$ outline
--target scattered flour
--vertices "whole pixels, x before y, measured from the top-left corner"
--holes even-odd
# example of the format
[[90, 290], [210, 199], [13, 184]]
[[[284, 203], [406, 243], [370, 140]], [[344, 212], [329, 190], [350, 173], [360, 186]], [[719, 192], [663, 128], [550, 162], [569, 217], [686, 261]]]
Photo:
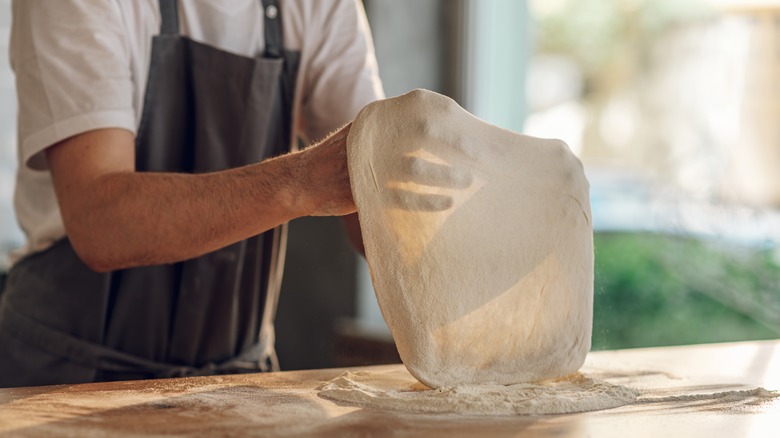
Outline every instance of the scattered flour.
[[[346, 372], [332, 380], [321, 384], [318, 388], [320, 397], [363, 406], [406, 412], [435, 414], [452, 413], [470, 416], [500, 416], [562, 414], [609, 409], [628, 405], [645, 406], [653, 404], [673, 404], [675, 408], [694, 410], [702, 409], [730, 411], [762, 406], [780, 399], [780, 392], [760, 388], [702, 393], [684, 393], [692, 388], [648, 388], [640, 390], [607, 382], [593, 377], [578, 373], [559, 379], [540, 382], [509, 385], [461, 385], [431, 389], [425, 386], [404, 370], [376, 371]], [[669, 396], [668, 391], [679, 392]]]
[[780, 397], [780, 392], [776, 391], [771, 391], [760, 387], [751, 389], [728, 391], [711, 393], [678, 395], [657, 397], [653, 396], [642, 396], [635, 402], [639, 404], [660, 403], [686, 403], [702, 401], [716, 401], [724, 403], [744, 402], [747, 401], [759, 402], [772, 400]]
[[636, 390], [587, 377], [579, 373], [560, 379], [534, 383], [525, 383], [510, 385], [462, 385], [429, 389], [418, 382], [405, 371], [377, 372], [347, 372], [317, 388], [320, 396], [338, 401], [391, 410], [421, 413], [454, 413], [473, 416], [495, 416], [560, 414], [608, 409], [634, 403], [639, 395]]

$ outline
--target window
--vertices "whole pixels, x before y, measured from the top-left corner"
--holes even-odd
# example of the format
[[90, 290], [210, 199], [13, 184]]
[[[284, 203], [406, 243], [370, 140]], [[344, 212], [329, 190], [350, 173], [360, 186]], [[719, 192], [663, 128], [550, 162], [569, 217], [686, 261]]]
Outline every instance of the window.
[[23, 237], [19, 229], [14, 215], [12, 206], [15, 172], [17, 163], [16, 152], [16, 99], [13, 75], [8, 62], [8, 52], [11, 16], [11, 0], [0, 0], [0, 53], [4, 54], [0, 58], [0, 274], [8, 269], [8, 255], [9, 251], [22, 245]]
[[591, 182], [591, 197], [595, 228], [596, 278], [593, 348], [618, 348], [780, 337], [780, 175], [780, 93], [780, 2], [719, 2], [655, 0], [535, 0], [530, 3], [535, 22], [536, 44], [527, 85], [529, 112], [524, 130], [531, 135], [563, 138], [582, 159]]
[[[504, 127], [532, 135], [564, 139], [584, 163], [590, 182], [595, 231], [596, 268], [593, 349], [634, 347], [775, 338], [780, 334], [780, 163], [780, 93], [780, 20], [780, 1], [568, 0], [490, 1], [465, 0], [448, 4], [460, 10], [454, 26], [456, 61], [443, 69], [456, 77], [454, 89], [444, 89], [479, 117]], [[358, 316], [382, 324], [366, 272], [362, 271]], [[396, 84], [404, 78], [393, 77], [393, 89], [414, 89], [415, 83]], [[381, 70], [385, 56], [377, 46]], [[403, 58], [389, 62], [401, 69]], [[394, 36], [374, 33], [377, 40]]]

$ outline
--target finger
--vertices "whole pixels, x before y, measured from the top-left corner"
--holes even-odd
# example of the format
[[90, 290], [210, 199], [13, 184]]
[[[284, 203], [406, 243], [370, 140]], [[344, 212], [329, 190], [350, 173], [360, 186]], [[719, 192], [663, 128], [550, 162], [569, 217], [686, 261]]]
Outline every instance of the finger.
[[418, 157], [413, 157], [407, 156], [402, 158], [402, 181], [408, 181], [423, 185], [448, 188], [461, 189], [468, 188], [472, 183], [472, 176], [470, 171], [466, 169], [432, 162]]
[[443, 152], [449, 153], [453, 153], [462, 160], [469, 161], [479, 161], [484, 154], [484, 145], [475, 143], [470, 137], [457, 130], [449, 129], [445, 124], [435, 123], [428, 120], [422, 122], [419, 128], [423, 134], [414, 140], [418, 147], [439, 155]]
[[445, 211], [452, 207], [454, 202], [452, 197], [444, 195], [420, 193], [402, 189], [389, 189], [391, 204], [393, 207], [411, 211]]

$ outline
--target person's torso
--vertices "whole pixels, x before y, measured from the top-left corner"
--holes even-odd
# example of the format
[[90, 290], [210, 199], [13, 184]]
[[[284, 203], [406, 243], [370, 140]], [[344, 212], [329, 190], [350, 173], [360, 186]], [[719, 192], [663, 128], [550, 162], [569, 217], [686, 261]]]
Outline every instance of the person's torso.
[[[80, 261], [68, 239], [62, 239], [46, 250], [26, 258], [14, 266], [9, 277], [9, 288], [0, 301], [0, 335], [4, 345], [0, 385], [62, 383], [264, 371], [278, 368], [273, 351], [273, 317], [281, 279], [286, 226], [282, 226], [183, 262], [97, 273]], [[284, 49], [276, 0], [265, 0], [265, 45], [260, 56], [243, 56], [181, 36], [175, 0], [159, 0], [162, 18], [162, 35], [154, 37], [143, 112], [136, 140], [136, 169], [140, 172], [212, 172], [255, 163], [267, 157], [290, 150], [290, 118], [300, 53]], [[7, 344], [20, 341], [20, 345], [10, 355]], [[50, 355], [46, 359], [34, 350]]]
[[[301, 127], [300, 113], [306, 113], [307, 134], [315, 138], [345, 123], [365, 104], [381, 96], [381, 87], [376, 73], [368, 28], [352, 0], [279, 0], [284, 49], [300, 52], [300, 68], [292, 110], [294, 127]], [[261, 56], [264, 49], [264, 9], [260, 0], [179, 0], [180, 33], [184, 36], [225, 51], [248, 57]], [[161, 21], [158, 0], [112, 0], [111, 7], [95, 8], [89, 13], [106, 15], [105, 20], [123, 28], [119, 30], [123, 38], [116, 50], [123, 54], [132, 83], [131, 96], [136, 132], [141, 119], [152, 48], [152, 38], [159, 34]], [[66, 236], [49, 172], [19, 163], [15, 201], [17, 219], [27, 237], [27, 245], [11, 255], [11, 264], [28, 255], [45, 249], [55, 241]], [[77, 28], [69, 38], [58, 38], [59, 49], [72, 45], [67, 51], [72, 53], [83, 49], [79, 46], [101, 37], [87, 29], [81, 35]], [[101, 63], [85, 56], [86, 63], [94, 61], [94, 65], [83, 65], [74, 68], [100, 70]], [[49, 82], [66, 83], [70, 78], [48, 77]], [[351, 40], [360, 35], [348, 50], [344, 50], [345, 39]], [[335, 81], [343, 85], [322, 87], [321, 83]], [[346, 96], [343, 87], [353, 87]], [[20, 129], [20, 144], [26, 141]], [[57, 111], [57, 102], [53, 102], [52, 111]], [[341, 67], [348, 70], [334, 75]], [[42, 117], [60, 117], [53, 113]], [[19, 158], [25, 154], [20, 146]], [[17, 53], [17, 58], [24, 57], [25, 53]]]

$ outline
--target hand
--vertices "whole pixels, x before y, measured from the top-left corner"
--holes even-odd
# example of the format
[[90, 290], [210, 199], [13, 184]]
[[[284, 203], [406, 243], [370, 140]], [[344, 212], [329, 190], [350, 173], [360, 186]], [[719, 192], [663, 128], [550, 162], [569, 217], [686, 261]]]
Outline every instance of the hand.
[[447, 97], [421, 90], [416, 90], [404, 95], [372, 104], [365, 108], [356, 120], [355, 136], [350, 136], [350, 142], [361, 142], [349, 147], [360, 148], [372, 148], [371, 159], [359, 165], [370, 168], [356, 170], [361, 172], [370, 171], [374, 184], [383, 188], [391, 207], [409, 211], [442, 211], [451, 208], [457, 195], [472, 185], [474, 169], [485, 151], [470, 138], [461, 134], [464, 126], [469, 126], [473, 117]]
[[355, 212], [355, 206], [350, 187], [349, 175], [347, 163], [346, 142], [351, 126], [348, 124], [329, 136], [321, 142], [307, 148], [297, 154], [299, 159], [298, 176], [300, 183], [300, 201], [301, 215], [316, 216], [342, 216]]

